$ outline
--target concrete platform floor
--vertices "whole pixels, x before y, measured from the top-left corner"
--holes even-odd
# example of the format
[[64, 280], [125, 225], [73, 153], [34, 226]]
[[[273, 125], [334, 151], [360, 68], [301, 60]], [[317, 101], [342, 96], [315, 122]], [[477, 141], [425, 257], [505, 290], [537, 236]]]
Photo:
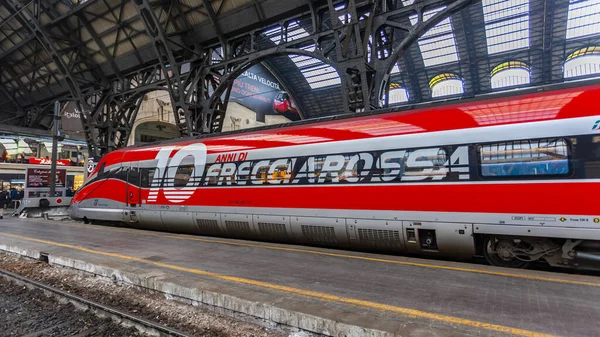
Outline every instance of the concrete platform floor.
[[307, 247], [88, 225], [71, 222], [6, 218], [0, 221], [0, 249], [36, 257], [41, 252], [50, 253], [50, 263], [66, 265], [161, 291], [190, 300], [194, 304], [203, 304], [262, 319], [331, 335], [364, 336], [600, 336], [600, 277], [593, 276], [541, 271], [505, 269], [479, 265]]

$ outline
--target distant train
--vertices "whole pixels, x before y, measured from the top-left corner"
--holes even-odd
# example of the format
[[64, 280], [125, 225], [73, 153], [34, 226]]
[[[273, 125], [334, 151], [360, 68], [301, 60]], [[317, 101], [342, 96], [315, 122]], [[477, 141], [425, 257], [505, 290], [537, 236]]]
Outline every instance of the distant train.
[[483, 255], [491, 265], [526, 268], [532, 261], [544, 260], [552, 266], [600, 269], [600, 111], [600, 84], [500, 98], [492, 98], [405, 111], [296, 123], [280, 128], [266, 128], [124, 148], [107, 154], [72, 200], [71, 217], [93, 222], [118, 222], [130, 227], [257, 240], [286, 242], [353, 249], [465, 259]]

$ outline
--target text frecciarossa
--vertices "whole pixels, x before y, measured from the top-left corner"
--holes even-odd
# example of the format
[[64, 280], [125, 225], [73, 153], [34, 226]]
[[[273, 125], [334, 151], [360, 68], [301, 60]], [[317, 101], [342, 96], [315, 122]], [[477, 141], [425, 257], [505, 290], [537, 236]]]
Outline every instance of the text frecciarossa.
[[[462, 146], [419, 149], [345, 153], [257, 160], [249, 160], [234, 162], [206, 163], [206, 147], [202, 144], [193, 144], [181, 149], [171, 158], [173, 147], [163, 148], [156, 157], [158, 170], [154, 173], [153, 186], [174, 187], [217, 186], [240, 185], [291, 184], [340, 183], [370, 183], [400, 181], [445, 180], [447, 179], [458, 180], [468, 179], [468, 146]], [[182, 173], [191, 178], [183, 185], [177, 185], [177, 175]], [[245, 158], [241, 155], [234, 158]]]

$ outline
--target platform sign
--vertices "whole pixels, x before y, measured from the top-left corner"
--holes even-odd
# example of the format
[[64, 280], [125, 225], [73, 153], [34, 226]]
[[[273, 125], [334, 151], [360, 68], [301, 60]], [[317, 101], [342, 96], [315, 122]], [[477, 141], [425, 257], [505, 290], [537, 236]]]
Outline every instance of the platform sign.
[[256, 112], [256, 121], [261, 122], [265, 122], [265, 115], [281, 115], [293, 121], [301, 119], [296, 106], [290, 94], [285, 91], [282, 85], [268, 69], [261, 64], [257, 64], [247, 70], [234, 80], [230, 97], [230, 102], [236, 102], [255, 112]]
[[65, 106], [62, 112], [61, 117], [62, 130], [65, 131], [77, 132], [81, 132], [83, 129], [81, 118], [81, 113], [77, 106], [76, 102], [68, 102]]

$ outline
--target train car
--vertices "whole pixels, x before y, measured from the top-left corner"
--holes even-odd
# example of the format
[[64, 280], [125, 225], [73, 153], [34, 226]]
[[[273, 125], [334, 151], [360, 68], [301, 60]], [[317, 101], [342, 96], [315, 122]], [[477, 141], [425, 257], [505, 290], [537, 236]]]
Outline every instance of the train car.
[[278, 128], [267, 128], [128, 147], [107, 154], [72, 200], [71, 217], [90, 222], [113, 222], [136, 228], [354, 249], [458, 259], [469, 259], [482, 254], [491, 265], [524, 268], [536, 260], [567, 268], [598, 268], [600, 264], [600, 209], [597, 203], [600, 186], [600, 115], [597, 100], [600, 95], [600, 85], [583, 86], [421, 108], [412, 110], [297, 123]]

